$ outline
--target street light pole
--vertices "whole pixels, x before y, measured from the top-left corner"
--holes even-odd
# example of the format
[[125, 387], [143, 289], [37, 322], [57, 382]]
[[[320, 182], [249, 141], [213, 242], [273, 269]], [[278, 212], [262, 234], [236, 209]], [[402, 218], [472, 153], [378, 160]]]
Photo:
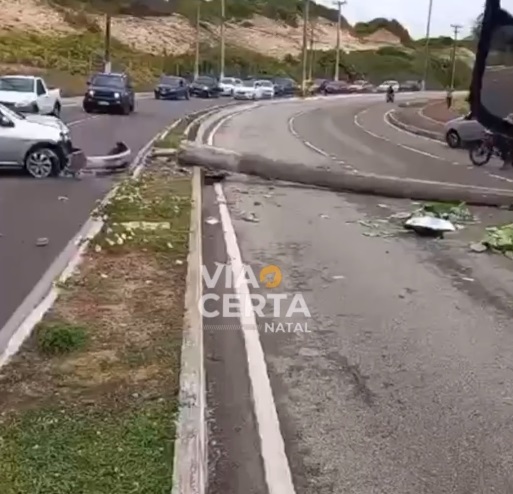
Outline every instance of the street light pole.
[[422, 84], [422, 90], [424, 91], [426, 90], [426, 86], [429, 69], [429, 48], [431, 20], [432, 16], [433, 0], [429, 0], [428, 14], [426, 30], [425, 51], [424, 58], [425, 56], [424, 63], [424, 68]]
[[105, 29], [104, 52], [104, 73], [110, 73], [112, 68], [111, 59], [111, 14], [106, 12], [105, 23]]
[[313, 78], [313, 72], [315, 61], [314, 43], [315, 41], [314, 37], [315, 35], [315, 19], [312, 19], [312, 21], [310, 27], [310, 47], [309, 49], [310, 53], [310, 57], [308, 75], [308, 79], [311, 81]]
[[302, 96], [306, 95], [307, 68], [308, 60], [308, 32], [309, 14], [310, 0], [304, 0], [303, 15], [303, 36], [302, 59], [302, 80], [301, 84], [302, 92]]
[[195, 44], [195, 58], [194, 73], [194, 77], [196, 80], [199, 76], [199, 70], [200, 48], [200, 33], [201, 11], [201, 0], [197, 0], [196, 21], [196, 30], [195, 37], [196, 35]]
[[334, 78], [335, 82], [339, 80], [340, 62], [340, 50], [341, 38], [340, 36], [341, 32], [342, 6], [346, 4], [346, 1], [339, 0], [334, 2], [334, 5], [336, 5], [338, 10], [337, 23], [336, 51], [335, 69]]
[[225, 0], [221, 0], [221, 23], [220, 34], [221, 40], [220, 47], [221, 51], [220, 58], [220, 79], [224, 78], [225, 74], [225, 28], [226, 8], [226, 4]]
[[451, 60], [452, 65], [451, 72], [450, 91], [452, 92], [454, 89], [455, 78], [456, 62], [456, 52], [458, 35], [459, 31], [462, 27], [461, 25], [455, 24], [450, 24], [454, 31], [453, 44], [452, 54], [451, 56], [452, 62]]

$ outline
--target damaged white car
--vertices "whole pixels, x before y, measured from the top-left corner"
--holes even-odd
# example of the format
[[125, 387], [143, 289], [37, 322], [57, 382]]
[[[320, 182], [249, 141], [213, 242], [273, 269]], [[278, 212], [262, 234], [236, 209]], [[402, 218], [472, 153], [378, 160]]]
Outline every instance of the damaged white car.
[[23, 169], [34, 178], [44, 178], [58, 175], [72, 164], [72, 160], [84, 160], [83, 154], [74, 149], [71, 142], [70, 132], [68, 128], [62, 121], [55, 117], [38, 115], [25, 115], [12, 110], [0, 104], [0, 169]]

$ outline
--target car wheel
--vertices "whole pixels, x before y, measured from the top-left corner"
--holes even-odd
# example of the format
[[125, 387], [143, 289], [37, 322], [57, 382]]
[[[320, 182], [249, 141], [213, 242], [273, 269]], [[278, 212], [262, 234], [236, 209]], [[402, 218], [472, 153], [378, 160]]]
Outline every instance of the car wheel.
[[61, 106], [59, 102], [56, 102], [52, 111], [51, 115], [56, 116], [54, 117], [60, 118], [61, 110]]
[[158, 93], [154, 93], [155, 95], [155, 99], [159, 100], [160, 98], [160, 94]]
[[461, 145], [461, 139], [458, 133], [453, 128], [446, 133], [445, 139], [447, 144], [450, 148], [459, 148]]
[[88, 114], [93, 112], [93, 111], [92, 107], [85, 105], [83, 105], [83, 108], [84, 112], [88, 113]]
[[190, 96], [189, 92], [185, 92], [185, 100], [190, 100]]
[[40, 110], [38, 105], [36, 104], [38, 103], [33, 103], [31, 107], [31, 109], [32, 113], [37, 114], [39, 114]]
[[25, 158], [24, 165], [26, 172], [34, 178], [40, 179], [58, 175], [62, 169], [62, 158], [54, 148], [42, 145], [33, 148], [28, 152]]
[[121, 110], [123, 115], [129, 115], [130, 113], [130, 103], [123, 103]]

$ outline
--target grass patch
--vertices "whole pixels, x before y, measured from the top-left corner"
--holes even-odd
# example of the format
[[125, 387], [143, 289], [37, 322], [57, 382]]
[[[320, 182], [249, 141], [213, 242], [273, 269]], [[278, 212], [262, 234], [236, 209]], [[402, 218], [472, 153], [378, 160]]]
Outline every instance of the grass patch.
[[87, 330], [83, 327], [71, 324], [56, 322], [49, 323], [43, 322], [36, 327], [36, 335], [39, 350], [44, 354], [51, 355], [63, 354], [68, 353], [84, 348], [87, 342], [88, 336]]
[[160, 139], [155, 143], [155, 147], [162, 148], [167, 148], [178, 149], [183, 138], [183, 133], [178, 133], [171, 131], [165, 137]]
[[79, 272], [62, 287], [57, 302], [19, 353], [0, 374], [0, 493], [67, 494], [71, 492], [102, 494], [163, 494], [171, 491], [174, 435], [173, 424], [177, 409], [190, 208], [190, 178], [179, 176], [173, 163], [160, 162], [151, 164], [140, 180], [124, 182], [114, 200], [100, 212], [107, 221], [98, 239], [89, 249]]

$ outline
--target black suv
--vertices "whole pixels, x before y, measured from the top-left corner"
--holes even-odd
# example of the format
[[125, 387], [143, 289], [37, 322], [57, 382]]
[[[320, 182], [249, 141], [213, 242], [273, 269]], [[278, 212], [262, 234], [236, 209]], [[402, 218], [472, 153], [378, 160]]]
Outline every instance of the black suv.
[[88, 90], [85, 95], [83, 102], [83, 108], [85, 112], [90, 113], [95, 111], [120, 112], [127, 115], [134, 111], [135, 107], [135, 94], [129, 76], [125, 74], [115, 73], [98, 73], [93, 76], [88, 83]]
[[190, 94], [198, 97], [209, 98], [215, 98], [219, 97], [222, 90], [219, 85], [217, 80], [215, 78], [207, 76], [200, 76], [193, 81], [189, 88], [190, 90]]

